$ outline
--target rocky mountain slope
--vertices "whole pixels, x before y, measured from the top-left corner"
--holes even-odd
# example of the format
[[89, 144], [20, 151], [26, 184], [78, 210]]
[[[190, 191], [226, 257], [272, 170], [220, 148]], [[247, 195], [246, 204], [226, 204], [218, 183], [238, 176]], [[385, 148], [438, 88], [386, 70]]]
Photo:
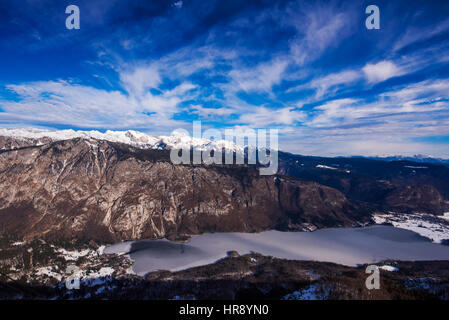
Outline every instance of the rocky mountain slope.
[[136, 148], [130, 145], [103, 140], [78, 138], [55, 141], [44, 144], [22, 146], [10, 136], [8, 143], [16, 148], [11, 150], [4, 144], [0, 153], [0, 232], [12, 233], [29, 238], [82, 238], [106, 241], [162, 237], [177, 238], [192, 234], [220, 231], [235, 231], [250, 232], [274, 228], [282, 230], [305, 230], [318, 227], [352, 226], [370, 222], [370, 211], [351, 202], [339, 191], [313, 182], [281, 176], [260, 176], [256, 169], [245, 166], [206, 166], [174, 165], [169, 161], [169, 151]]
[[282, 230], [312, 230], [320, 227], [361, 225], [370, 222], [370, 213], [377, 211], [442, 214], [449, 211], [449, 166], [399, 161], [388, 162], [362, 158], [336, 158], [308, 157], [279, 152], [279, 176], [260, 176], [256, 168], [244, 166], [175, 166], [169, 161], [170, 148], [190, 145], [200, 150], [211, 144], [236, 152], [243, 152], [242, 147], [220, 141], [216, 142], [179, 135], [167, 137], [156, 137], [133, 131], [119, 132], [76, 131], [70, 130], [53, 131], [36, 129], [0, 129], [0, 232], [12, 232], [27, 237], [77, 237], [107, 241], [160, 237], [181, 238], [191, 234], [219, 231], [241, 231], [250, 232], [275, 228]]

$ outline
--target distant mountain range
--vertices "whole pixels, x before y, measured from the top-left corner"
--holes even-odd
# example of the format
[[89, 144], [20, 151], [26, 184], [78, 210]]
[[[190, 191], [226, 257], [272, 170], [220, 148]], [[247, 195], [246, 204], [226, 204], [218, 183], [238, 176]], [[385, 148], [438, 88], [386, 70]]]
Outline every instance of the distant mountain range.
[[[174, 148], [180, 148], [191, 146], [198, 149], [205, 149], [206, 147], [221, 148], [232, 151], [243, 151], [244, 147], [224, 140], [217, 141], [195, 138], [176, 133], [170, 136], [155, 136], [132, 130], [124, 131], [116, 131], [108, 130], [104, 133], [94, 130], [89, 131], [75, 130], [70, 129], [66, 130], [53, 130], [29, 128], [0, 128], [0, 136], [14, 138], [17, 143], [25, 145], [28, 143], [35, 145], [47, 143], [49, 141], [57, 141], [78, 138], [104, 140], [128, 144], [134, 147], [150, 149], [155, 149], [162, 150]], [[348, 157], [351, 158], [365, 158], [384, 161], [410, 161], [420, 163], [442, 164], [449, 165], [449, 159], [436, 158], [431, 156], [418, 154], [413, 156], [378, 156], [374, 157], [356, 156]]]
[[440, 164], [449, 165], [449, 159], [445, 159], [439, 158], [423, 155], [417, 154], [419, 155], [409, 156], [398, 156], [376, 157], [370, 157], [370, 159], [380, 160], [385, 161], [405, 161], [403, 160], [421, 163], [427, 163]]

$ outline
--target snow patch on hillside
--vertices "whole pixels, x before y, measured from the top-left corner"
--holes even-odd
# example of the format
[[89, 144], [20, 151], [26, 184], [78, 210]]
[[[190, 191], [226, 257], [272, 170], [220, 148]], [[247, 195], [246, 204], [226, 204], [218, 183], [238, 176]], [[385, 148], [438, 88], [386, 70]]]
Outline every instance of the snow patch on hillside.
[[337, 168], [329, 166], [319, 164], [315, 166], [317, 167], [315, 168], [325, 169], [334, 170], [338, 170]]
[[68, 261], [75, 261], [79, 259], [80, 257], [84, 257], [88, 255], [93, 253], [93, 251], [88, 249], [87, 249], [80, 251], [75, 250], [73, 251], [69, 251], [62, 248], [58, 249], [58, 251], [63, 255], [65, 260]]
[[331, 166], [321, 165], [323, 164], [319, 164], [315, 166], [317, 167], [315, 168], [323, 169], [344, 171], [344, 172], [348, 173], [352, 172], [349, 170], [336, 168]]
[[390, 223], [395, 227], [413, 231], [431, 240], [436, 243], [441, 243], [442, 240], [449, 239], [449, 219], [448, 221], [449, 214], [446, 213], [444, 216], [436, 216], [428, 214], [409, 214], [391, 213], [385, 214], [377, 214], [373, 216], [373, 220], [378, 224]]
[[53, 278], [57, 280], [58, 281], [62, 281], [62, 275], [54, 271], [53, 270], [54, 267], [52, 266], [47, 266], [45, 267], [41, 267], [37, 269], [35, 275], [38, 276], [44, 276]]
[[382, 270], [392, 272], [396, 272], [400, 270], [396, 267], [388, 265], [385, 265], [378, 267]]

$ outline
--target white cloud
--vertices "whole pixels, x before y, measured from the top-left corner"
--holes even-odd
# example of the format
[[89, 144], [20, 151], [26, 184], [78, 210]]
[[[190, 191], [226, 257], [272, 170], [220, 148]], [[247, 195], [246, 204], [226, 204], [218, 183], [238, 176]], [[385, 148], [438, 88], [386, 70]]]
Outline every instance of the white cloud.
[[432, 97], [435, 98], [447, 96], [449, 91], [449, 80], [445, 79], [446, 80], [428, 80], [408, 85], [398, 90], [394, 90], [383, 93], [381, 96], [382, 97], [396, 100], [394, 102], [401, 101], [409, 101], [417, 98], [421, 96], [425, 96], [428, 98]]
[[183, 1], [181, 0], [174, 2], [173, 5], [174, 6], [177, 8], [182, 8], [183, 4]]
[[282, 75], [288, 64], [286, 60], [275, 60], [259, 64], [259, 65], [253, 68], [235, 69], [229, 72], [229, 76], [232, 78], [233, 82], [231, 85], [237, 87], [234, 89], [240, 89], [247, 92], [254, 91], [270, 91], [273, 85], [279, 84], [282, 78]]
[[[309, 115], [308, 121], [305, 124], [310, 127], [319, 128], [330, 128], [348, 126], [348, 127], [364, 125], [378, 121], [388, 121], [396, 126], [403, 122], [412, 126], [425, 118], [422, 114], [432, 117], [431, 112], [449, 111], [449, 103], [445, 100], [448, 98], [449, 86], [449, 81], [445, 80], [429, 80], [407, 86], [400, 89], [396, 89], [380, 94], [377, 100], [370, 102], [366, 102], [362, 99], [349, 99], [351, 98], [331, 100], [322, 105], [318, 106], [314, 108], [315, 112]], [[351, 128], [346, 131], [351, 132]]]
[[349, 71], [344, 71], [337, 73], [330, 74], [326, 76], [311, 82], [311, 86], [317, 88], [317, 93], [315, 94], [319, 97], [323, 96], [329, 88], [333, 88], [342, 85], [346, 85], [350, 84], [354, 82], [360, 78], [360, 73], [356, 71], [352, 70], [347, 70]]
[[180, 111], [178, 106], [181, 102], [189, 99], [193, 97], [193, 95], [189, 94], [189, 91], [197, 87], [190, 83], [182, 83], [174, 88], [170, 90], [163, 91], [162, 94], [156, 95], [151, 94], [153, 93], [148, 92], [140, 97], [139, 98], [139, 104], [144, 112], [156, 113], [157, 115], [166, 119], [170, 119], [176, 112]]
[[383, 81], [396, 76], [402, 74], [402, 72], [393, 62], [389, 61], [382, 61], [375, 64], [368, 64], [363, 67], [363, 71], [368, 81], [372, 83], [379, 82]]
[[403, 87], [393, 88], [389, 91], [379, 95], [376, 100], [367, 102], [363, 99], [341, 99], [331, 100], [313, 109], [303, 121], [301, 127], [297, 127], [295, 131], [288, 134], [281, 141], [281, 147], [291, 151], [305, 154], [326, 155], [392, 155], [396, 154], [411, 155], [419, 153], [428, 154], [447, 158], [449, 153], [449, 145], [415, 142], [421, 138], [432, 136], [449, 136], [449, 80], [440, 79], [438, 80], [428, 80]]
[[319, 111], [317, 115], [307, 124], [312, 127], [317, 127], [334, 125], [340, 121], [340, 119], [343, 119], [353, 115], [354, 111], [353, 105], [357, 102], [357, 100], [351, 99], [341, 99], [330, 101], [323, 105], [314, 108]]
[[139, 96], [149, 89], [157, 87], [161, 82], [161, 78], [158, 70], [156, 66], [150, 65], [151, 66], [137, 67], [120, 73], [120, 79], [125, 89], [131, 94]]
[[223, 107], [221, 108], [210, 108], [204, 107], [200, 105], [195, 105], [191, 106], [192, 111], [193, 109], [192, 113], [197, 114], [203, 118], [228, 116], [232, 114], [237, 111], [232, 109]]
[[350, 85], [360, 79], [362, 75], [359, 71], [355, 70], [345, 70], [343, 71], [329, 74], [325, 76], [316, 78], [305, 84], [303, 84], [293, 88], [291, 88], [286, 92], [298, 91], [304, 89], [315, 89], [315, 98], [321, 98], [335, 93], [339, 88]]
[[312, 7], [306, 6], [302, 3], [296, 3], [291, 10], [291, 15], [285, 22], [292, 25], [296, 28], [298, 33], [295, 39], [290, 42], [290, 49], [293, 60], [299, 65], [303, 65], [305, 62], [312, 61], [317, 58], [328, 48], [338, 43], [352, 32], [351, 26], [355, 20], [351, 18], [352, 12], [348, 7], [346, 11], [329, 4], [323, 5], [318, 3]]
[[0, 103], [5, 112], [0, 116], [4, 117], [16, 117], [22, 120], [29, 120], [37, 122], [50, 122], [62, 124], [69, 124], [77, 126], [96, 127], [94, 126], [103, 127], [105, 123], [110, 124], [115, 127], [138, 122], [143, 120], [137, 118], [131, 119], [130, 114], [135, 113], [137, 109], [137, 105], [122, 93], [117, 91], [106, 91], [62, 81], [51, 81], [47, 82], [37, 82], [18, 85], [10, 85], [6, 87], [17, 94], [21, 97], [21, 101], [5, 101]]
[[8, 85], [6, 88], [20, 96], [19, 101], [0, 101], [0, 105], [4, 112], [0, 113], [0, 119], [4, 122], [27, 122], [57, 124], [63, 124], [86, 128], [106, 128], [121, 129], [138, 128], [165, 131], [171, 130], [174, 126], [178, 127], [183, 126], [183, 122], [171, 120], [172, 115], [178, 111], [178, 104], [189, 97], [187, 93], [193, 86], [187, 83], [183, 83], [171, 90], [164, 91], [159, 95], [153, 95], [149, 92], [145, 93], [138, 87], [130, 87], [133, 92], [141, 92], [140, 96], [125, 94], [119, 91], [108, 91], [64, 81], [50, 81], [46, 82], [34, 82], [18, 85]]
[[244, 123], [254, 127], [266, 127], [272, 125], [291, 125], [295, 123], [303, 120], [305, 116], [303, 112], [295, 110], [289, 107], [278, 109], [271, 109], [264, 107], [253, 107], [250, 113], [245, 113], [240, 116], [239, 121], [240, 123]]
[[428, 39], [445, 31], [449, 30], [449, 19], [446, 19], [435, 24], [431, 26], [425, 27], [422, 26], [416, 27], [412, 25], [411, 27], [407, 28], [403, 34], [399, 39], [393, 46], [393, 51], [397, 51], [407, 46], [416, 42]]

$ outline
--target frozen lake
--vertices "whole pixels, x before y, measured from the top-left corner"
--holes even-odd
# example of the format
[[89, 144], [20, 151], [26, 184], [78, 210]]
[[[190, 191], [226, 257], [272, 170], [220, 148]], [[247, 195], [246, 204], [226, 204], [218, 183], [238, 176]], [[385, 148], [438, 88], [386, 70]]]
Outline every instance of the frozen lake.
[[216, 233], [193, 236], [188, 242], [182, 243], [169, 241], [165, 239], [133, 241], [116, 244], [106, 248], [104, 253], [127, 253], [135, 262], [133, 269], [137, 274], [142, 275], [155, 270], [169, 270], [174, 271], [211, 263], [226, 256], [227, 251], [235, 250], [241, 254], [256, 252], [281, 258], [300, 260], [310, 260], [332, 262], [352, 266], [364, 263], [372, 263], [387, 259], [406, 260], [449, 260], [449, 247], [434, 243], [414, 232], [389, 226], [382, 226], [378, 225], [365, 228], [345, 228], [323, 229], [312, 232], [291, 232], [269, 231], [258, 233]]

